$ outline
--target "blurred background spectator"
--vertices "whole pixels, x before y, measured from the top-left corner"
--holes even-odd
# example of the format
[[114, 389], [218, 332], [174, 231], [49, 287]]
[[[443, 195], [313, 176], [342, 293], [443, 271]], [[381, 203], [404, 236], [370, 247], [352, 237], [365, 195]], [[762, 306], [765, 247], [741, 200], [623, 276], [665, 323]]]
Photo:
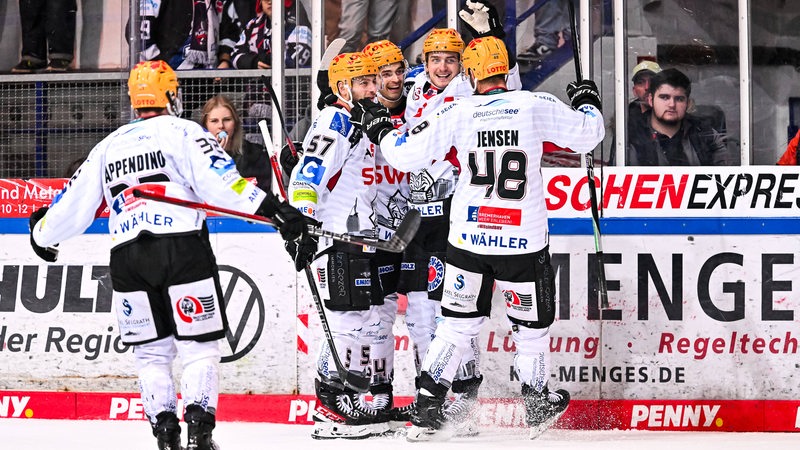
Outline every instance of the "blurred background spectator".
[[636, 166], [723, 166], [729, 164], [729, 156], [723, 136], [716, 130], [710, 127], [702, 120], [687, 113], [690, 102], [691, 82], [687, 76], [679, 70], [670, 68], [653, 75], [651, 79], [648, 99], [651, 109], [642, 122], [628, 122], [628, 150], [626, 154], [627, 165]]
[[73, 61], [76, 29], [76, 15], [77, 7], [76, 0], [19, 0], [22, 41], [21, 58], [18, 64], [12, 68], [12, 73], [30, 73], [43, 69], [48, 72], [65, 72]]
[[[397, 12], [397, 3], [393, 0], [341, 0], [341, 15], [338, 26], [339, 32], [338, 36], [347, 41], [341, 52], [353, 52], [360, 51], [365, 44], [388, 38]], [[366, 30], [366, 42], [363, 42], [363, 35]]]
[[[246, 24], [242, 33], [232, 51], [232, 62], [234, 67], [238, 69], [270, 69], [272, 55], [271, 42], [272, 0], [255, 0], [255, 6], [256, 16]], [[306, 67], [310, 66], [311, 48], [311, 31], [308, 25], [308, 19], [302, 7], [296, 8], [293, 0], [285, 0], [284, 28], [285, 34], [285, 63], [288, 68]]]
[[215, 0], [149, 0], [140, 2], [140, 38], [142, 42], [140, 53], [140, 60], [165, 60], [174, 70], [179, 70], [216, 67], [219, 31], [219, 14]]

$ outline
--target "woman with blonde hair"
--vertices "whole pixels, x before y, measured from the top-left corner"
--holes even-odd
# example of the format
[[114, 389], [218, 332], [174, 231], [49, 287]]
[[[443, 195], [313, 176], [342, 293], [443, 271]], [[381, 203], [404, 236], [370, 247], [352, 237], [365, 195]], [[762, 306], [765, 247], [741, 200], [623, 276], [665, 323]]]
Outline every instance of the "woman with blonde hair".
[[226, 152], [234, 159], [238, 171], [245, 179], [254, 177], [259, 188], [266, 191], [271, 191], [271, 168], [265, 146], [244, 139], [241, 117], [229, 98], [223, 95], [216, 95], [207, 101], [202, 110], [201, 125], [207, 129], [217, 140]]

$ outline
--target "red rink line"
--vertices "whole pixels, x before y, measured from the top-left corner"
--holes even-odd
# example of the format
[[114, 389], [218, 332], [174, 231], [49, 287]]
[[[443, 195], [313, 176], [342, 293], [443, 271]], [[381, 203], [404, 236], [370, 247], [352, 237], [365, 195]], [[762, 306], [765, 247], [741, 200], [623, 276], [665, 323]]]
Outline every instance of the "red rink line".
[[[572, 400], [569, 409], [556, 425], [556, 428], [593, 430], [620, 429], [687, 431], [784, 432], [800, 431], [800, 400]], [[48, 392], [34, 391], [0, 391], [0, 418], [19, 418], [103, 420], [144, 420], [143, 407], [137, 393]], [[217, 413], [219, 421], [262, 422], [289, 424], [310, 424], [315, 398], [308, 395], [265, 395], [221, 394]], [[481, 427], [522, 427], [524, 419], [524, 410], [518, 399], [483, 398], [479, 421]], [[396, 397], [396, 404], [401, 405], [411, 402], [411, 397]]]

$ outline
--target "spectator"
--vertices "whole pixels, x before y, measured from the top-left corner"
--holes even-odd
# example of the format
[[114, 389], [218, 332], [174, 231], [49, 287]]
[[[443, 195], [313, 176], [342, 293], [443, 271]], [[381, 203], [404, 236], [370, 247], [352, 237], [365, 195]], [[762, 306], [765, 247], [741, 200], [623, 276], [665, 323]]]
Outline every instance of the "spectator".
[[635, 166], [658, 166], [665, 165], [688, 166], [720, 166], [729, 164], [729, 155], [722, 135], [698, 118], [687, 114], [691, 89], [691, 82], [688, 77], [677, 69], [666, 69], [651, 77], [648, 100], [651, 109], [641, 123], [629, 123], [629, 140], [625, 164]]
[[253, 8], [253, 0], [224, 0], [220, 17], [219, 34], [218, 63], [217, 68], [222, 69], [232, 68], [232, 55], [234, 47], [238, 41], [246, 24], [256, 16], [256, 8]]
[[798, 146], [800, 142], [800, 131], [798, 131], [788, 144], [785, 151], [776, 164], [781, 165], [797, 165], [798, 163], [797, 154]]
[[568, 7], [566, 2], [571, 0], [548, 0], [535, 12], [534, 44], [526, 50], [518, 55], [518, 60], [539, 60], [547, 56], [559, 47], [560, 37], [566, 40], [571, 39], [570, 34]]
[[248, 178], [254, 177], [259, 188], [267, 192], [271, 191], [271, 168], [268, 156], [263, 145], [245, 140], [240, 116], [229, 98], [223, 95], [218, 95], [209, 99], [202, 108], [202, 114], [201, 125], [207, 129], [217, 140], [226, 152], [232, 157], [241, 176]]
[[653, 76], [661, 71], [660, 65], [652, 61], [645, 60], [636, 65], [632, 72], [632, 79], [633, 85], [632, 90], [635, 97], [629, 104], [628, 111], [628, 123], [635, 121], [645, 120], [646, 113], [651, 109], [647, 99], [649, 93], [650, 81]]
[[30, 73], [43, 69], [47, 72], [65, 72], [72, 62], [74, 54], [74, 44], [76, 28], [76, 16], [77, 4], [76, 0], [19, 0], [19, 4], [22, 35], [22, 42], [21, 59], [17, 65], [12, 68], [12, 73]]
[[[271, 30], [272, 0], [256, 0], [256, 17], [248, 22], [233, 50], [232, 56], [233, 66], [238, 69], [269, 69], [271, 64]], [[311, 46], [311, 31], [307, 24], [308, 20], [302, 8], [296, 8], [301, 13], [298, 19], [292, 0], [287, 0], [284, 17], [285, 37], [285, 63], [287, 68], [306, 67], [310, 66]]]
[[213, 68], [217, 66], [218, 11], [214, 0], [199, 0], [191, 2], [183, 0], [148, 0], [140, 3], [141, 27], [141, 47], [140, 60], [165, 60], [174, 70], [181, 70], [201, 68]]
[[347, 40], [341, 52], [356, 52], [363, 48], [362, 37], [366, 23], [367, 43], [388, 39], [397, 11], [398, 6], [395, 0], [342, 0], [341, 16], [339, 22], [339, 37]]

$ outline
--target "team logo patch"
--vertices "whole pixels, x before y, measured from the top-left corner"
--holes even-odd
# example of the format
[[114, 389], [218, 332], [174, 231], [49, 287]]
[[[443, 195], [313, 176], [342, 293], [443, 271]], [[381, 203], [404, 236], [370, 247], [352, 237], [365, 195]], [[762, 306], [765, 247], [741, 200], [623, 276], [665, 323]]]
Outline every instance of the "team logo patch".
[[215, 310], [213, 296], [198, 297], [188, 296], [184, 296], [175, 303], [175, 307], [179, 318], [186, 323], [191, 323], [197, 321], [204, 321], [214, 316]]
[[297, 175], [297, 180], [307, 182], [312, 184], [319, 185], [321, 182], [326, 169], [322, 164], [322, 160], [314, 157], [306, 156], [303, 161], [303, 165]]
[[441, 284], [443, 280], [444, 276], [444, 265], [442, 261], [438, 258], [431, 256], [428, 266], [428, 292], [435, 291]]
[[221, 176], [231, 170], [235, 168], [235, 163], [233, 159], [229, 158], [225, 158], [213, 155], [209, 157], [211, 161], [210, 167], [214, 172]]
[[458, 291], [462, 290], [465, 286], [465, 280], [463, 274], [460, 274], [456, 276], [456, 280], [454, 284], [453, 285], [454, 288]]
[[520, 294], [513, 290], [503, 290], [502, 293], [505, 300], [507, 308], [522, 311], [530, 311], [533, 306], [532, 294]]
[[329, 128], [335, 131], [345, 137], [347, 137], [352, 127], [352, 126], [349, 120], [343, 113], [337, 112], [332, 119]]

